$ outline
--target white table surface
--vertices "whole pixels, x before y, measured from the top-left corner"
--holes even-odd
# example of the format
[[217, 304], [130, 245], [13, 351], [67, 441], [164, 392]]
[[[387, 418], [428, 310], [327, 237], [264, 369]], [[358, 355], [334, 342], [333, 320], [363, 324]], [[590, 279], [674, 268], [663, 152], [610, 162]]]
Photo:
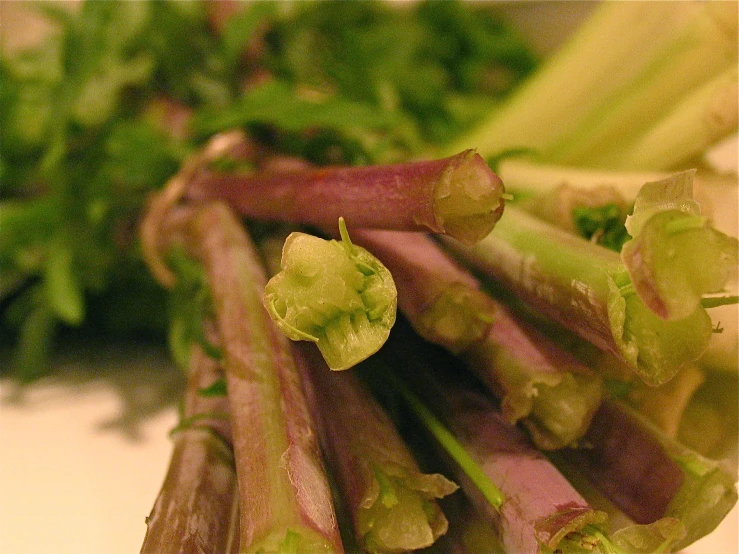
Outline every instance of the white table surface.
[[20, 391], [9, 381], [1, 381], [0, 389], [0, 552], [8, 554], [127, 554], [139, 551], [146, 528], [145, 521], [163, 480], [171, 452], [168, 434], [177, 421], [177, 401], [180, 396], [182, 380], [180, 372], [172, 367], [163, 351], [157, 348], [128, 345], [92, 351], [84, 349], [77, 358], [72, 350], [56, 368], [57, 376], [42, 380]]

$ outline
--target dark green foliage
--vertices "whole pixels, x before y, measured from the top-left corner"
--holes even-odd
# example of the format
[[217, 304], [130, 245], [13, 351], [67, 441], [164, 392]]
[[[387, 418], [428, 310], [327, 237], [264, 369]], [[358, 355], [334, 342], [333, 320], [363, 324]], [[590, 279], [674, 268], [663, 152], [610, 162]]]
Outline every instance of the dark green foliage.
[[572, 215], [575, 226], [581, 236], [587, 239], [592, 240], [616, 252], [620, 252], [623, 245], [630, 238], [624, 225], [625, 215], [620, 207], [615, 204], [608, 204], [594, 208], [580, 207], [575, 208]]
[[[392, 9], [375, 2], [257, 2], [249, 5], [216, 34], [208, 22], [208, 4], [199, 1], [145, 0], [137, 1], [85, 1], [76, 12], [50, 2], [32, 4], [59, 28], [33, 49], [0, 57], [0, 335], [14, 344], [15, 362], [1, 367], [26, 380], [44, 373], [45, 358], [60, 328], [120, 334], [147, 333], [159, 336], [181, 319], [167, 320], [166, 294], [150, 277], [138, 251], [137, 224], [147, 196], [164, 185], [186, 158], [212, 134], [231, 127], [241, 127], [272, 150], [304, 158], [316, 164], [364, 164], [403, 159], [461, 131], [474, 115], [488, 109], [502, 90], [491, 89], [481, 67], [508, 74], [510, 86], [532, 68], [531, 58], [522, 42], [491, 16], [477, 14], [474, 4], [430, 2], [411, 9]], [[174, 133], [166, 117], [154, 115], [151, 102], [165, 100], [195, 113], [188, 133]], [[266, 72], [270, 78], [242, 91], [244, 80]]]

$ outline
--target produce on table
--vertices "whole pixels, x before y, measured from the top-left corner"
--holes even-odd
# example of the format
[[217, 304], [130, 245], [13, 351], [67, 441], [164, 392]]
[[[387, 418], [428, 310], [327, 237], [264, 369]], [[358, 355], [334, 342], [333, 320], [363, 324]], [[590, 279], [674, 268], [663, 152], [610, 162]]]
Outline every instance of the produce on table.
[[[362, 375], [408, 445], [407, 466], [440, 487], [413, 501], [391, 469], [378, 478], [378, 512], [396, 505], [424, 518], [405, 535], [376, 525], [403, 521], [371, 510], [356, 520], [368, 551], [398, 551], [429, 543], [429, 551], [461, 551], [469, 536], [458, 515], [475, 510], [476, 537], [498, 536], [486, 546], [533, 552], [664, 552], [683, 547], [712, 531], [736, 502], [735, 477], [688, 446], [724, 457], [736, 406], [735, 328], [725, 329], [721, 309], [735, 304], [736, 239], [719, 232], [704, 201], [709, 184], [692, 195], [688, 182], [696, 165], [701, 184], [713, 181], [700, 159], [711, 144], [736, 130], [736, 12], [731, 3], [605, 3], [541, 66], [512, 28], [495, 17], [495, 5], [425, 2], [397, 8], [378, 3], [84, 2], [75, 13], [51, 3], [36, 6], [60, 28], [32, 51], [1, 58], [0, 119], [4, 137], [0, 154], [0, 304], [3, 332], [14, 341], [14, 361], [3, 368], [22, 382], [41, 376], [55, 340], [97, 330], [167, 336], [175, 360], [188, 372], [190, 387], [167, 478], [150, 518], [143, 551], [179, 536], [182, 550], [193, 547], [195, 536], [182, 532], [202, 515], [196, 504], [182, 505], [181, 496], [217, 505], [220, 514], [238, 506], [238, 522], [209, 514], [202, 551], [341, 551], [354, 546], [340, 528], [342, 506], [351, 506], [351, 486], [331, 492], [316, 438], [318, 419], [308, 407], [299, 350], [317, 356], [312, 344], [289, 344], [264, 309], [266, 274], [256, 250], [288, 221], [311, 246], [356, 254], [358, 246], [325, 241], [342, 215], [356, 237], [397, 230], [448, 234], [441, 244], [455, 253], [494, 252], [479, 267], [494, 268], [493, 277], [442, 278], [410, 255], [391, 272], [398, 283], [398, 304], [421, 334], [448, 347], [446, 367], [432, 371], [434, 346], [422, 343], [420, 361], [398, 367], [419, 337], [386, 319], [365, 361], [345, 375], [311, 370], [312, 396], [325, 426], [327, 379]], [[627, 410], [617, 420], [639, 425], [637, 458], [643, 446], [664, 462], [652, 466], [664, 497], [621, 499], [611, 494], [628, 480], [629, 453], [594, 461], [617, 399], [653, 419], [671, 436], [667, 440]], [[554, 173], [593, 188], [604, 174], [628, 184], [628, 192], [582, 203], [583, 192], [562, 189], [547, 200], [530, 191], [539, 182], [550, 192], [560, 185]], [[544, 475], [554, 502], [530, 495], [532, 475]], [[219, 498], [200, 486], [217, 473], [231, 483]], [[328, 299], [337, 292], [331, 272], [347, 264], [323, 264]], [[445, 325], [473, 298], [472, 321]], [[203, 387], [197, 375], [204, 365], [225, 375]], [[480, 361], [519, 376], [506, 381], [481, 370]], [[514, 411], [509, 399], [521, 378], [525, 395]], [[276, 192], [304, 199], [292, 213]], [[716, 248], [692, 248], [686, 265], [682, 248], [708, 239]], [[437, 501], [454, 487], [440, 474], [450, 471], [463, 489]], [[441, 292], [447, 300], [424, 315], [424, 305]], [[214, 411], [229, 411], [226, 433]], [[359, 284], [373, 273], [361, 262]], [[554, 366], [522, 365], [522, 357]], [[433, 256], [452, 262], [436, 244]], [[573, 339], [552, 320], [581, 335]], [[561, 417], [568, 404], [579, 417]], [[577, 509], [561, 511], [562, 497]], [[428, 432], [435, 447], [417, 439]]]
[[559, 448], [576, 442], [585, 432], [602, 398], [602, 379], [572, 355], [498, 301], [483, 292], [476, 278], [460, 265], [428, 236], [393, 231], [359, 230], [355, 233], [358, 241], [376, 254], [387, 266], [395, 278], [399, 292], [399, 308], [419, 335], [459, 356], [499, 400], [504, 419], [512, 424], [518, 422], [525, 426], [538, 447], [547, 450]]

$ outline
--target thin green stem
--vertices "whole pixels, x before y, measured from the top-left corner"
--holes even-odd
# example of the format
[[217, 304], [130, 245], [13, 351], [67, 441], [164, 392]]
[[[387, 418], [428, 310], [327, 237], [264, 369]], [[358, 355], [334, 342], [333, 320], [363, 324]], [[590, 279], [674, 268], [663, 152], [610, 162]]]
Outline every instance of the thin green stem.
[[444, 449], [461, 468], [498, 513], [505, 499], [504, 494], [489, 478], [456, 438], [431, 411], [400, 379], [388, 372], [387, 376], [415, 414]]

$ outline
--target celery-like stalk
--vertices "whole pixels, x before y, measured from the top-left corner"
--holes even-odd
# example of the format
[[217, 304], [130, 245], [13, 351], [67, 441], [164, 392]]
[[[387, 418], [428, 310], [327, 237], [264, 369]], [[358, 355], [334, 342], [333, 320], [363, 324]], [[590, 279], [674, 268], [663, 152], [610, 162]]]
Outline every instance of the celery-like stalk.
[[232, 414], [233, 442], [239, 486], [240, 552], [342, 552], [342, 548], [330, 491], [300, 377], [294, 364], [288, 340], [275, 327], [262, 305], [262, 294], [267, 277], [248, 236], [234, 214], [223, 203], [210, 203], [199, 208], [184, 223], [186, 246], [203, 265], [213, 301], [214, 318], [222, 344], [230, 409]]
[[589, 18], [570, 38], [509, 100], [501, 109], [496, 111], [473, 132], [450, 145], [450, 152], [474, 146], [486, 158], [514, 148], [526, 148], [534, 151], [545, 161], [583, 165], [653, 126], [662, 114], [693, 90], [737, 61], [736, 9], [729, 3], [603, 2], [597, 7]]
[[382, 553], [402, 552], [428, 547], [447, 531], [448, 523], [436, 500], [454, 492], [459, 487], [440, 474], [424, 474], [388, 416], [354, 372], [332, 373], [311, 345], [297, 343], [293, 346], [297, 352], [296, 358], [305, 373], [313, 401], [313, 410], [319, 414], [321, 434], [330, 465], [352, 517], [357, 542], [367, 551]]
[[316, 343], [330, 368], [334, 370], [343, 370], [353, 366], [378, 350], [385, 341], [395, 321], [397, 294], [393, 279], [389, 271], [369, 251], [353, 244], [349, 238], [344, 221], [339, 219], [342, 241], [326, 240], [309, 234], [294, 232], [285, 239], [281, 263], [282, 270], [270, 279], [264, 291], [264, 306], [277, 325], [291, 340], [308, 340]]
[[[675, 179], [675, 174], [651, 171], [607, 170], [597, 170], [579, 167], [539, 163], [512, 157], [498, 161], [497, 172], [506, 184], [506, 189], [515, 199], [516, 205], [551, 223], [591, 239], [584, 229], [575, 224], [574, 210], [590, 207], [604, 210], [603, 216], [613, 211], [612, 223], [622, 222], [645, 184]], [[725, 194], [736, 195], [736, 176], [714, 174], [709, 171], [700, 171], [693, 175], [693, 193], [695, 200], [700, 206], [700, 213], [710, 218], [716, 229], [730, 235], [736, 235], [736, 215], [734, 206], [716, 205], [715, 200]], [[625, 228], [620, 232], [626, 236]], [[613, 203], [615, 208], [608, 208]]]
[[[586, 526], [601, 523], [606, 516], [591, 507], [544, 456], [528, 440], [523, 432], [504, 421], [491, 402], [472, 389], [462, 386], [457, 376], [448, 373], [444, 379], [441, 366], [448, 370], [451, 359], [423, 356], [417, 352], [410, 354], [404, 336], [400, 345], [391, 337], [388, 350], [384, 351], [391, 366], [387, 378], [402, 395], [408, 405], [442, 445], [446, 434], [450, 435], [464, 454], [470, 458], [469, 464], [500, 490], [502, 501], [499, 505], [490, 501], [473, 479], [474, 475], [454, 458], [454, 452], [445, 447], [446, 457], [452, 456], [451, 469], [460, 485], [477, 510], [490, 518], [498, 529], [505, 550], [518, 553], [538, 553], [546, 548], [557, 549], [566, 536], [586, 532]], [[446, 433], [439, 433], [440, 426]]]
[[668, 177], [668, 173], [657, 171], [635, 171], [598, 169], [560, 164], [535, 162], [517, 157], [509, 157], [498, 161], [496, 171], [505, 184], [506, 190], [515, 196], [535, 196], [549, 194], [557, 187], [563, 184], [576, 189], [591, 189], [595, 187], [607, 187], [616, 191], [628, 203], [632, 203], [638, 192], [646, 182], [655, 181]]
[[706, 217], [701, 215], [700, 207], [693, 197], [693, 171], [685, 171], [671, 176], [666, 179], [645, 184], [636, 197], [633, 213], [626, 219], [626, 228], [633, 238], [624, 245], [621, 255], [635, 289], [648, 306], [662, 318], [673, 320], [685, 319], [698, 308], [704, 295], [722, 291], [728, 280], [736, 276], [739, 245], [736, 238], [728, 236], [714, 229]]
[[676, 438], [684, 414], [695, 393], [705, 380], [705, 373], [695, 364], [690, 364], [679, 371], [673, 379], [658, 387], [650, 387], [642, 383], [632, 383], [625, 401], [655, 424], [665, 435], [671, 438]]
[[739, 328], [739, 308], [735, 305], [727, 305], [711, 310], [712, 319], [717, 323], [717, 331], [712, 338], [708, 348], [699, 361], [700, 366], [707, 370], [735, 374], [739, 371], [738, 359], [739, 361], [739, 342], [735, 331]]
[[684, 537], [674, 545], [676, 549], [684, 547], [711, 532], [723, 519], [737, 501], [736, 477], [725, 464], [705, 458], [661, 433], [653, 424], [622, 405], [610, 400], [602, 405], [587, 435], [591, 447], [572, 452], [567, 459], [581, 470], [600, 490], [637, 523], [649, 524], [665, 517], [678, 519], [685, 531]]
[[692, 395], [690, 403], [686, 406], [680, 421], [677, 438], [682, 443], [708, 458], [733, 460], [735, 468], [739, 452], [739, 377], [736, 372], [732, 374], [722, 373], [707, 373], [705, 381], [697, 391]]
[[492, 523], [475, 509], [464, 495], [454, 495], [441, 500], [442, 506], [450, 521], [448, 532], [429, 550], [428, 554], [506, 554], [499, 537]]
[[501, 401], [503, 415], [509, 423], [521, 422], [530, 432], [536, 445], [545, 449], [559, 448], [575, 441], [584, 433], [602, 397], [601, 379], [541, 334], [517, 320], [498, 302], [480, 290], [478, 280], [445, 252], [429, 236], [391, 231], [359, 230], [356, 234], [358, 240], [377, 255], [393, 274], [398, 288], [398, 306], [416, 332], [425, 339], [461, 356], [470, 368]]
[[235, 530], [238, 505], [236, 474], [231, 440], [228, 401], [225, 395], [204, 397], [200, 392], [222, 378], [218, 362], [207, 356], [200, 347], [194, 346], [191, 353], [188, 380], [182, 415], [183, 419], [174, 436], [174, 449], [165, 480], [147, 521], [147, 530], [141, 549], [142, 554], [158, 554], [173, 550], [187, 554], [206, 552], [236, 552], [238, 547]]
[[[687, 214], [705, 216], [706, 220], [692, 220], [699, 225], [684, 227], [670, 223], [666, 229], [655, 219], [643, 241], [659, 254], [646, 261], [641, 255], [629, 262], [637, 283], [645, 283], [641, 287], [646, 298], [652, 297], [652, 310], [667, 314], [669, 305], [686, 312], [686, 306], [696, 305], [707, 288], [718, 288], [726, 281], [727, 291], [719, 294], [736, 294], [736, 283], [732, 267], [737, 267], [734, 259], [736, 252], [735, 239], [726, 236], [736, 234], [736, 206], [716, 203], [717, 198], [736, 194], [736, 177], [719, 176], [704, 172], [695, 173], [691, 191], [689, 173], [671, 175], [654, 172], [592, 170], [535, 163], [509, 157], [498, 165], [498, 174], [505, 180], [507, 189], [519, 198], [515, 203], [542, 218], [542, 211], [561, 211], [548, 209], [547, 198], [556, 196], [559, 187], [576, 188], [583, 194], [602, 187], [614, 188], [631, 203], [640, 197], [637, 219], [646, 219], [657, 210], [682, 209]], [[699, 363], [707, 369], [736, 372], [736, 332], [736, 306], [711, 307], [710, 315], [718, 331], [726, 328], [727, 332], [715, 333]], [[691, 242], [700, 242], [708, 248], [699, 248], [701, 263], [690, 263], [697, 250], [688, 248]], [[662, 293], [651, 284], [655, 277], [660, 276]], [[556, 225], [572, 231], [564, 216]], [[715, 280], [712, 287], [701, 286], [701, 281]], [[659, 259], [669, 255], [669, 262], [665, 267]], [[679, 287], [679, 294], [672, 296], [668, 291]], [[682, 242], [683, 235], [695, 239]], [[675, 306], [677, 297], [682, 298], [680, 306]], [[628, 235], [624, 226], [622, 232], [627, 240]], [[635, 240], [629, 248], [639, 245]]]
[[647, 169], [676, 167], [690, 159], [698, 158], [714, 144], [736, 132], [738, 116], [737, 97], [739, 93], [737, 87], [737, 69], [735, 62], [721, 73], [693, 91], [684, 98], [649, 129], [628, 144], [593, 159], [592, 163], [599, 166], [614, 168]]
[[445, 233], [465, 243], [474, 243], [489, 233], [502, 214], [504, 204], [502, 183], [481, 157], [472, 150], [466, 150], [447, 158], [379, 166], [326, 167], [284, 171], [263, 171], [252, 173], [220, 173], [213, 171], [191, 183], [187, 193], [190, 198], [220, 198], [226, 200], [243, 214], [256, 218], [314, 225], [326, 229], [332, 227], [339, 217], [343, 217], [354, 226]]
[[700, 305], [686, 318], [675, 321], [665, 321], [649, 309], [635, 292], [618, 254], [554, 227], [510, 206], [505, 217], [501, 219], [495, 232], [474, 247], [464, 248], [447, 241], [447, 245], [470, 263], [517, 294], [525, 301], [573, 332], [602, 349], [611, 352], [649, 384], [658, 385], [671, 379], [680, 368], [698, 359], [705, 350], [712, 334], [711, 319]]

